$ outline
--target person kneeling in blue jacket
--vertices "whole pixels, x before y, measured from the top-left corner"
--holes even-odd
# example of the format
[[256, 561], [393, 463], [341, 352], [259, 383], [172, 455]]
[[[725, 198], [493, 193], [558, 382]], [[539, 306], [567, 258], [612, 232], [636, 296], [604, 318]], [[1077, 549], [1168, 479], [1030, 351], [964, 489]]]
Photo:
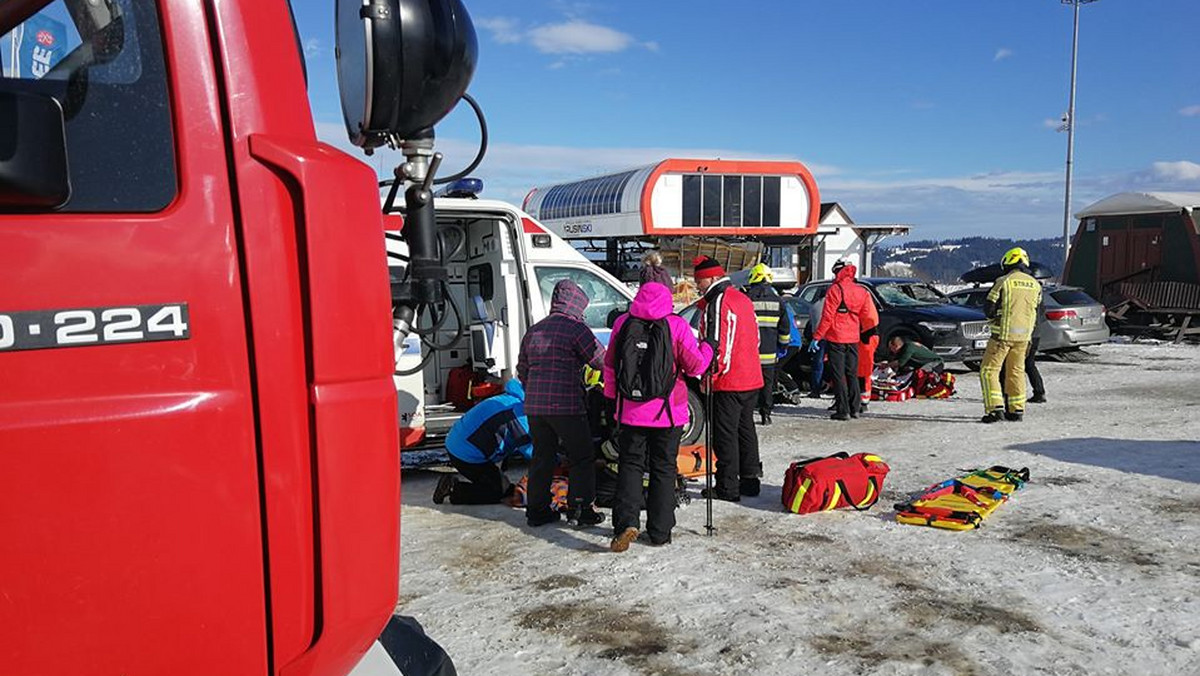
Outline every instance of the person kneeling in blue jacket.
[[507, 381], [504, 393], [485, 399], [466, 412], [453, 426], [447, 436], [445, 444], [452, 465], [465, 481], [454, 475], [446, 475], [439, 480], [433, 495], [434, 502], [441, 505], [448, 496], [451, 504], [497, 504], [513, 492], [513, 486], [498, 465], [513, 454], [518, 453], [529, 459], [532, 453], [532, 441], [529, 431], [529, 423], [524, 411], [524, 389], [516, 378]]

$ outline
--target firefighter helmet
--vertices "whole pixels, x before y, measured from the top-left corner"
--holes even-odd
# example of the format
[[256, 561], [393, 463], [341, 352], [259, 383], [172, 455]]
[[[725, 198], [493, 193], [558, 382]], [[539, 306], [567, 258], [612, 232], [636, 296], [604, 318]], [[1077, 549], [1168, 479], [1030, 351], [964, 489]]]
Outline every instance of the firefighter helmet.
[[773, 274], [768, 266], [763, 263], [758, 263], [750, 269], [748, 276], [748, 284], [756, 284], [765, 281], [770, 283], [773, 279]]
[[1030, 264], [1030, 260], [1026, 251], [1020, 247], [1014, 247], [1006, 252], [1002, 258], [1002, 267], [1007, 269], [1021, 265], [1028, 267]]

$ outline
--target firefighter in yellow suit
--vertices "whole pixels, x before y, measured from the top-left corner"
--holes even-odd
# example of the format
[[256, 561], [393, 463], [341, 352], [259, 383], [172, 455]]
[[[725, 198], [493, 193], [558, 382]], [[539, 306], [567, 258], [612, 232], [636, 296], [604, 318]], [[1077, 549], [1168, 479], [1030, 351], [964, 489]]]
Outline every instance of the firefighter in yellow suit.
[[[1001, 260], [1003, 274], [994, 284], [986, 299], [984, 311], [990, 321], [991, 335], [982, 362], [980, 373], [985, 411], [982, 423], [993, 423], [1001, 420], [1020, 421], [1024, 413], [1026, 378], [1024, 365], [1027, 349], [1037, 322], [1038, 308], [1041, 302], [1041, 286], [1029, 272], [1029, 257], [1024, 249], [1017, 247], [1006, 252]], [[1001, 366], [1005, 368], [1006, 377], [1003, 389], [1000, 380]]]

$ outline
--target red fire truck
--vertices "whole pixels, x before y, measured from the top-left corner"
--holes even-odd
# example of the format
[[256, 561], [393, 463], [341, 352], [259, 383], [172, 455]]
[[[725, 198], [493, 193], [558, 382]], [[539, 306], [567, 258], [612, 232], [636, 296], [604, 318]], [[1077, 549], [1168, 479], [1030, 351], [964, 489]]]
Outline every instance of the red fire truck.
[[[423, 312], [444, 302], [444, 270], [437, 263], [432, 230], [433, 125], [462, 95], [475, 67], [475, 32], [459, 0], [337, 0], [339, 72], [349, 133], [359, 146], [404, 145], [411, 155], [403, 173], [412, 273], [389, 291], [376, 176], [366, 165], [317, 141], [308, 105], [302, 54], [287, 0], [0, 0], [0, 35], [9, 38], [0, 60], [0, 623], [0, 673], [10, 676], [61, 674], [345, 674], [380, 633], [397, 597], [399, 551], [397, 405], [393, 383], [392, 312], [415, 325]], [[39, 69], [17, 68], [26, 46], [41, 44]]]

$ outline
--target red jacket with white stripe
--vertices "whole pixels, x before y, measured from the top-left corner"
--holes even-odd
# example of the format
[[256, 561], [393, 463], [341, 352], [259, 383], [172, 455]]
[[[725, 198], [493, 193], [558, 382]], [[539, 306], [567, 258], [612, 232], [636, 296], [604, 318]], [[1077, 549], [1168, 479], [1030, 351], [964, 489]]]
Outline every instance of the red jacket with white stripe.
[[701, 314], [700, 335], [703, 340], [715, 339], [717, 350], [717, 360], [716, 371], [712, 378], [713, 391], [743, 392], [760, 389], [764, 384], [759, 357], [759, 334], [756, 315], [753, 304], [749, 298], [730, 283], [726, 277], [712, 285], [697, 305]]

